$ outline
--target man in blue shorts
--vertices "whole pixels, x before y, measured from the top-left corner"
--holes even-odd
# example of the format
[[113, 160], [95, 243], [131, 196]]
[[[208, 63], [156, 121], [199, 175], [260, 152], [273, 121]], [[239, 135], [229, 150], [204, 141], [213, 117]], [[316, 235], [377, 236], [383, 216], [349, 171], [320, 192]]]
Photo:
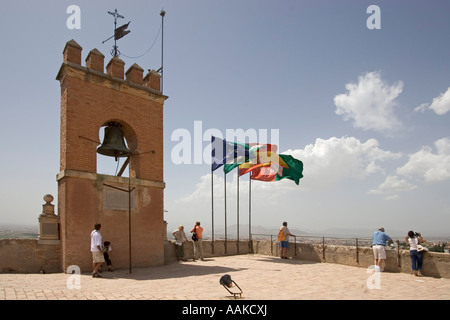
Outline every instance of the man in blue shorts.
[[283, 231], [284, 236], [284, 240], [280, 241], [281, 260], [282, 259], [288, 259], [287, 255], [287, 251], [289, 247], [289, 236], [294, 236], [294, 235], [290, 233], [289, 229], [287, 227], [287, 222], [283, 222], [283, 226], [279, 229]]

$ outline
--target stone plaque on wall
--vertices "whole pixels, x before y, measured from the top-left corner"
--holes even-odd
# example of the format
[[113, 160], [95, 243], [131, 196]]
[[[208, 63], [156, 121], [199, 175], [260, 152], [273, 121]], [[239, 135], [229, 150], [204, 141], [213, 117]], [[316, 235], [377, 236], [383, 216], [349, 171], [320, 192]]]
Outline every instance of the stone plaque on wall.
[[42, 236], [58, 236], [58, 224], [54, 223], [42, 223], [41, 226], [41, 230]]
[[[115, 210], [126, 211], [129, 209], [129, 193], [127, 189], [123, 189], [123, 191], [113, 188], [104, 185], [103, 192], [103, 209], [111, 210]], [[135, 193], [134, 189], [131, 193], [131, 210], [134, 210], [134, 203]]]

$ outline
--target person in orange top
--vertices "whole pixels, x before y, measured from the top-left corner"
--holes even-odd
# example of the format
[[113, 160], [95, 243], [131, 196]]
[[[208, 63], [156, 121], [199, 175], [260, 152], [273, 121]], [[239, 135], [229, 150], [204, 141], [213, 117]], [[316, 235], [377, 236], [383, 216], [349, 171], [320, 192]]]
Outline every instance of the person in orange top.
[[200, 225], [200, 222], [197, 221], [195, 226], [194, 227], [190, 232], [192, 233], [196, 233], [197, 239], [198, 240], [194, 240], [194, 259], [192, 260], [196, 261], [199, 257], [203, 262], [203, 256], [202, 241], [202, 237], [203, 229]]

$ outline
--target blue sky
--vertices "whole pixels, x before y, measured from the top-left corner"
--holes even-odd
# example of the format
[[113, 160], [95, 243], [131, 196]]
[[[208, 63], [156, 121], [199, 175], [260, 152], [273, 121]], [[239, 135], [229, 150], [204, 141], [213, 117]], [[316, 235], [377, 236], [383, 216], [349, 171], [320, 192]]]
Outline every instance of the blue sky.
[[[450, 64], [450, 1], [261, 1], [251, 0], [203, 1], [70, 1], [9, 1], [2, 3], [2, 75], [0, 79], [2, 124], [0, 130], [3, 153], [0, 162], [2, 170], [0, 223], [37, 224], [44, 195], [50, 193], [57, 197], [56, 176], [59, 170], [60, 91], [56, 75], [62, 62], [62, 51], [67, 41], [74, 39], [83, 47], [83, 61], [90, 50], [97, 48], [109, 59], [113, 41], [102, 44], [113, 32], [113, 19], [107, 12], [116, 9], [126, 18], [118, 23], [131, 21], [129, 34], [118, 43], [126, 68], [137, 62], [143, 69], [159, 69], [161, 62], [161, 35], [149, 53], [139, 58], [133, 58], [146, 52], [157, 37], [161, 24], [160, 9], [165, 9], [164, 93], [169, 96], [165, 106], [165, 215], [171, 229], [181, 224], [189, 226], [199, 219], [207, 232], [211, 230], [211, 193], [210, 166], [202, 155], [207, 152], [210, 132], [258, 132], [258, 139], [263, 139], [264, 130], [277, 132], [278, 136], [268, 134], [268, 142], [277, 142], [281, 153], [291, 154], [304, 162], [304, 177], [298, 186], [291, 181], [252, 183], [252, 223], [274, 229], [286, 220], [291, 227], [319, 234], [328, 228], [345, 228], [359, 230], [375, 230], [381, 226], [401, 234], [413, 229], [426, 234], [449, 235], [450, 225]], [[227, 213], [229, 227], [237, 223], [236, 173], [227, 175]], [[215, 177], [215, 225], [220, 228], [224, 220], [223, 173], [217, 171]], [[240, 224], [248, 224], [248, 176], [240, 177]], [[69, 29], [67, 7], [77, 5], [80, 9], [80, 29]], [[369, 29], [366, 22], [373, 15], [366, 10], [371, 4], [380, 7], [379, 22], [382, 29]], [[176, 164], [180, 159], [174, 150], [191, 142], [191, 160]], [[99, 172], [114, 174], [116, 163], [99, 161]]]

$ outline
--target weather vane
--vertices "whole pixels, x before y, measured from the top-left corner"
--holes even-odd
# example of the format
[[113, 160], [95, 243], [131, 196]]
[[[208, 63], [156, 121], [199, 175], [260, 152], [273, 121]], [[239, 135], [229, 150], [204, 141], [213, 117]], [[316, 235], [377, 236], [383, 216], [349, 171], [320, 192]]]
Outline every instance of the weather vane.
[[128, 27], [131, 21], [126, 24], [122, 25], [121, 27], [117, 28], [117, 23], [118, 19], [124, 19], [124, 16], [120, 15], [117, 10], [116, 8], [114, 12], [108, 11], [108, 13], [114, 17], [114, 24], [115, 26], [114, 35], [102, 42], [102, 44], [103, 44], [109, 40], [114, 37], [114, 45], [112, 51], [111, 49], [111, 54], [116, 57], [117, 57], [121, 54], [118, 50], [117, 41], [132, 31], [126, 30]]

